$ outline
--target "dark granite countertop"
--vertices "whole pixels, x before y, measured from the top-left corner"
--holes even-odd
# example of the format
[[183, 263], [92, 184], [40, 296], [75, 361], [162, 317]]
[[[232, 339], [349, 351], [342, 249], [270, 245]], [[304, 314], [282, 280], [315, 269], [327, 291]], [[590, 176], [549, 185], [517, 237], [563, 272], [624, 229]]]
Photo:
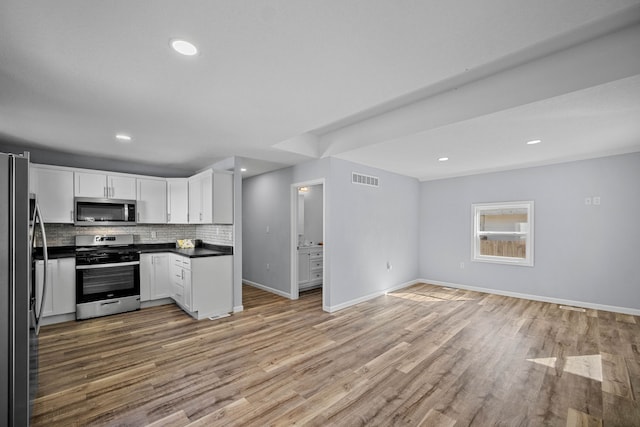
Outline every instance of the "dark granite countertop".
[[[192, 249], [180, 249], [176, 248], [174, 243], [164, 243], [160, 244], [135, 244], [134, 247], [141, 253], [151, 253], [168, 252], [177, 254], [191, 258], [208, 257], [214, 256], [233, 255], [233, 247], [220, 245], [208, 244], [203, 244], [203, 246]], [[48, 255], [50, 259], [66, 258], [71, 257], [75, 257], [75, 246], [55, 246], [48, 248]], [[35, 249], [34, 254], [34, 259], [41, 260], [43, 257], [42, 248], [40, 247]]]
[[[48, 255], [49, 259], [67, 258], [71, 257], [75, 257], [75, 246], [61, 246], [57, 247], [48, 247]], [[34, 259], [41, 260], [43, 259], [43, 254], [42, 249], [43, 248], [39, 247], [34, 250], [33, 257]]]
[[165, 244], [141, 244], [135, 245], [141, 254], [146, 253], [151, 253], [168, 252], [177, 254], [191, 258], [208, 257], [214, 256], [233, 255], [233, 246], [227, 246], [208, 244], [204, 243], [202, 247], [198, 247], [191, 249], [180, 249], [175, 247], [175, 244], [171, 243]]

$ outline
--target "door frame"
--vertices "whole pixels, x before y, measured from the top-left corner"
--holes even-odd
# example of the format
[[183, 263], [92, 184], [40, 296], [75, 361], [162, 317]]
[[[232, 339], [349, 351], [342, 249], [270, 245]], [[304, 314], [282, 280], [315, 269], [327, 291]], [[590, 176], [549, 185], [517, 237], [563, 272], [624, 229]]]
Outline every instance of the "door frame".
[[290, 248], [291, 267], [290, 286], [290, 295], [292, 300], [299, 299], [298, 278], [298, 243], [297, 239], [298, 197], [298, 187], [309, 186], [322, 185], [322, 198], [323, 204], [322, 209], [323, 237], [323, 272], [322, 295], [322, 304], [323, 310], [327, 305], [327, 282], [328, 278], [326, 273], [327, 261], [326, 226], [326, 182], [325, 178], [293, 183], [290, 188], [290, 204], [291, 208], [290, 227], [291, 231]]

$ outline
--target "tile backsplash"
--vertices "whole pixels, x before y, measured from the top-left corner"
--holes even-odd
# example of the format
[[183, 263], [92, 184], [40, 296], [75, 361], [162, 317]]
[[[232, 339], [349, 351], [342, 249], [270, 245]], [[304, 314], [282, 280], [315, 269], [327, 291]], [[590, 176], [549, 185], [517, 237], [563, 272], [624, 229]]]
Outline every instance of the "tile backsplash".
[[217, 225], [200, 225], [196, 226], [196, 239], [200, 239], [206, 243], [231, 246], [234, 246], [233, 229], [233, 225]]
[[[75, 235], [107, 234], [134, 234], [134, 243], [172, 243], [179, 239], [200, 239], [206, 243], [233, 246], [233, 225], [195, 225], [187, 224], [183, 225], [163, 224], [142, 225], [119, 227], [79, 227], [69, 224], [58, 224], [50, 223], [45, 225], [48, 246], [75, 246]], [[41, 246], [42, 242], [38, 232], [37, 236], [37, 245]], [[151, 237], [153, 232], [157, 233], [155, 237]]]

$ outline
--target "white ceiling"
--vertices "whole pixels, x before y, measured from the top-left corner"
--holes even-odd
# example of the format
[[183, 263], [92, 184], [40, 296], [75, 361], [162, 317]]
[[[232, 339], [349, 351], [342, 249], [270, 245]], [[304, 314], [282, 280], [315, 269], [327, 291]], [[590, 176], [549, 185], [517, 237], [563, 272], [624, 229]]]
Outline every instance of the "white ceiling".
[[[430, 0], [220, 1], [40, 1], [4, 0], [0, 3], [0, 138], [44, 149], [195, 171], [233, 155], [244, 158], [252, 174], [329, 155], [423, 179], [431, 179], [571, 160], [640, 150], [640, 0], [576, 0], [554, 1], [506, 0], [439, 2]], [[171, 38], [185, 38], [199, 46], [198, 57], [181, 57], [168, 47]], [[114, 136], [117, 132], [129, 132], [135, 140], [129, 144], [117, 143]], [[543, 139], [541, 145], [524, 145], [529, 139]], [[438, 164], [437, 157], [448, 155], [450, 161]]]

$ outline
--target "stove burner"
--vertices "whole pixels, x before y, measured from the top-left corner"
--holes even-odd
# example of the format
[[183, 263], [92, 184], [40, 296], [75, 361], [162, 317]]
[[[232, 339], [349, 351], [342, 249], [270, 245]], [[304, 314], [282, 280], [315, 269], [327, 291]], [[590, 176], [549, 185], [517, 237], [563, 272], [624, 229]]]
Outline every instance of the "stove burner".
[[124, 262], [139, 261], [139, 253], [133, 246], [121, 247], [101, 247], [92, 247], [76, 248], [76, 265], [105, 264]]

